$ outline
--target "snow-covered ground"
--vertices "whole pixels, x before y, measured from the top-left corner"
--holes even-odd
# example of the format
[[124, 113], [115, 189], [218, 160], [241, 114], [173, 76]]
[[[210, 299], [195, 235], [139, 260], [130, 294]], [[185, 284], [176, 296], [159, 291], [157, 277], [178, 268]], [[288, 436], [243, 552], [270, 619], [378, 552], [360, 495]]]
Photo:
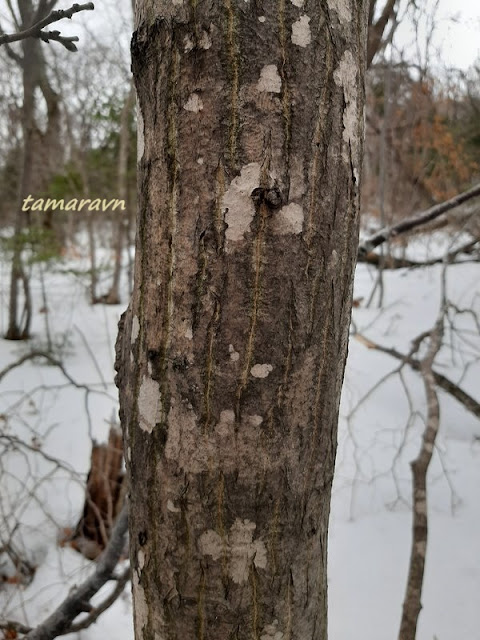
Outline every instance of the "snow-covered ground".
[[[117, 409], [116, 389], [113, 384], [113, 347], [121, 306], [88, 305], [87, 278], [77, 273], [87, 265], [72, 261], [50, 268], [45, 274], [49, 315], [34, 313], [33, 345], [44, 349], [47, 317], [53, 342], [58, 343], [66, 370], [79, 387], [72, 386], [58, 369], [38, 361], [23, 364], [0, 380], [0, 547], [9, 539], [38, 568], [29, 586], [0, 585], [0, 616], [34, 625], [43, 619], [88, 572], [91, 564], [71, 549], [57, 546], [58, 530], [75, 524], [84, 501], [83, 485], [90, 461], [91, 438], [104, 441]], [[364, 342], [352, 337], [343, 393], [329, 544], [330, 640], [383, 640], [397, 637], [411, 544], [410, 462], [417, 453], [425, 412], [424, 390], [420, 376], [406, 367], [398, 374], [399, 361], [365, 346]], [[429, 475], [429, 535], [423, 603], [417, 640], [477, 640], [480, 636], [480, 498], [480, 422], [441, 390], [441, 429]], [[438, 312], [442, 267], [385, 272], [383, 309], [364, 307], [376, 278], [376, 270], [361, 263], [356, 270], [355, 297], [365, 299], [353, 313], [355, 331], [378, 344], [407, 352], [413, 338], [433, 326]], [[480, 335], [472, 315], [466, 313], [455, 317], [455, 331], [446, 330], [445, 342], [434, 367], [480, 401], [479, 384]], [[130, 640], [133, 636], [130, 594], [126, 593], [92, 628], [66, 638]], [[458, 307], [480, 311], [480, 270], [478, 264], [468, 263], [447, 268], [447, 295]], [[439, 235], [428, 243], [418, 239], [408, 252], [418, 260], [445, 249], [445, 238]], [[0, 332], [7, 328], [8, 266], [0, 262]], [[0, 370], [33, 346], [0, 340]], [[35, 310], [42, 306], [38, 266], [32, 278]], [[0, 573], [12, 570], [4, 553], [0, 557]], [[60, 468], [45, 455], [64, 461]]]

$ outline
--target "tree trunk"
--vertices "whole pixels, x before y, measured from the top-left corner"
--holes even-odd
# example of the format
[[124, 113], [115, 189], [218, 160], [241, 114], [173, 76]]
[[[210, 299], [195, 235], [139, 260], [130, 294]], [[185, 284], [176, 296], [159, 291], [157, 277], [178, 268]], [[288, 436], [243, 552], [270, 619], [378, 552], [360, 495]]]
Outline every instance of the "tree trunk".
[[336, 443], [338, 409], [348, 340], [353, 275], [358, 241], [359, 185], [363, 138], [364, 80], [368, 2], [325, 1], [171, 2], [138, 1], [132, 51], [138, 101], [139, 187], [135, 281], [132, 301], [122, 321], [117, 346], [117, 365], [127, 468], [130, 480], [130, 528], [136, 639], [325, 639], [327, 635], [327, 532]]
[[[132, 83], [124, 103], [121, 115], [120, 130], [119, 150], [117, 174], [117, 198], [126, 202], [128, 199], [128, 185], [127, 178], [128, 162], [130, 142], [130, 118], [135, 98], [135, 91]], [[117, 216], [112, 219], [114, 258], [114, 267], [111, 288], [104, 298], [107, 304], [120, 304], [120, 283], [122, 264], [122, 256], [128, 221], [129, 212], [124, 213], [120, 210], [112, 215]], [[127, 209], [130, 209], [127, 202]]]

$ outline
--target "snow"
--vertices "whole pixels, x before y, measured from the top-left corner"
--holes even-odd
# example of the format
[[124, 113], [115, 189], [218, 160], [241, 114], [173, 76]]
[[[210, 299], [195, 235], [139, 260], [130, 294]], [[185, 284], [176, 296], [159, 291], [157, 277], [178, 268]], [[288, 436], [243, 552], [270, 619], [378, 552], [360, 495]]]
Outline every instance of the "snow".
[[[124, 306], [89, 305], [87, 291], [88, 277], [80, 273], [89, 266], [79, 257], [47, 269], [48, 319], [54, 342], [64, 345], [61, 353], [67, 373], [80, 385], [89, 385], [91, 392], [71, 386], [59, 370], [39, 360], [26, 363], [9, 373], [0, 383], [0, 534], [5, 539], [16, 521], [21, 523], [12, 536], [15, 544], [37, 568], [31, 585], [4, 585], [0, 592], [0, 616], [34, 625], [46, 617], [73, 586], [91, 572], [91, 564], [70, 548], [57, 545], [60, 528], [75, 525], [83, 504], [83, 485], [89, 465], [92, 438], [105, 442], [110, 424], [116, 420], [117, 396], [112, 378], [116, 325]], [[331, 640], [381, 640], [397, 636], [407, 574], [411, 540], [410, 462], [418, 452], [425, 411], [424, 390], [419, 374], [404, 367], [399, 377], [399, 361], [370, 348], [352, 335], [342, 400], [336, 473], [334, 482], [329, 543], [329, 633]], [[480, 627], [480, 611], [476, 603], [480, 587], [480, 422], [440, 389], [441, 427], [429, 475], [429, 535], [422, 611], [419, 621], [417, 640], [474, 640]], [[383, 309], [365, 307], [377, 275], [377, 270], [362, 263], [357, 268], [354, 296], [364, 300], [353, 312], [353, 328], [370, 340], [406, 353], [414, 337], [432, 327], [438, 312], [442, 266], [385, 272]], [[456, 331], [447, 330], [435, 367], [478, 400], [480, 336], [473, 317], [467, 313], [454, 317]], [[91, 628], [67, 637], [91, 640], [104, 637], [129, 640], [134, 637], [129, 589]], [[468, 262], [448, 267], [447, 293], [457, 306], [480, 312], [478, 265]], [[408, 246], [408, 256], [418, 260], [441, 254], [451, 241], [438, 232], [427, 243], [419, 238]], [[0, 340], [0, 370], [32, 346]], [[1, 332], [7, 327], [8, 266], [0, 263]], [[34, 313], [33, 345], [45, 347], [45, 314]], [[23, 438], [33, 449], [5, 453], [6, 438]], [[34, 309], [42, 306], [38, 266], [33, 268]], [[4, 553], [0, 558], [1, 572], [13, 571]], [[41, 455], [62, 459], [64, 467], [58, 468]], [[96, 601], [112, 587], [107, 585]]]

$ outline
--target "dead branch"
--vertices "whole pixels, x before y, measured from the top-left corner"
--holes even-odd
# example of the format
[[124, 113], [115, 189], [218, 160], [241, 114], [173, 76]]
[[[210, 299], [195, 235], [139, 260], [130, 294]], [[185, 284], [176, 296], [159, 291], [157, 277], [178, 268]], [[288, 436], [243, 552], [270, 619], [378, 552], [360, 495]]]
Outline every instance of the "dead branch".
[[92, 610], [85, 618], [78, 622], [73, 624], [60, 635], [75, 633], [87, 628], [97, 621], [101, 614], [109, 608], [120, 596], [124, 591], [126, 585], [130, 579], [131, 575], [130, 566], [118, 577], [116, 586], [110, 595], [106, 597], [104, 601], [92, 609]]
[[[457, 385], [444, 375], [432, 369], [435, 384], [453, 397], [467, 409], [471, 413], [480, 420], [480, 403], [464, 391]], [[421, 367], [421, 361], [413, 357], [409, 354], [404, 354], [393, 348], [388, 348], [376, 343], [362, 335], [357, 333], [354, 337], [368, 348], [377, 350], [387, 354], [407, 364], [416, 371], [420, 371]]]
[[71, 19], [74, 14], [86, 10], [93, 10], [95, 5], [91, 2], [81, 5], [74, 3], [70, 9], [62, 10], [52, 10], [50, 14], [27, 29], [11, 34], [4, 34], [0, 35], [0, 46], [6, 44], [26, 39], [30, 37], [38, 38], [47, 43], [51, 41], [56, 41], [63, 45], [66, 49], [72, 52], [78, 51], [74, 43], [80, 39], [76, 36], [66, 37], [61, 35], [59, 31], [44, 31], [43, 29], [49, 25], [65, 18]]
[[73, 621], [80, 614], [87, 611], [92, 616], [95, 609], [90, 602], [91, 598], [95, 595], [106, 582], [112, 579], [113, 572], [125, 547], [125, 542], [128, 525], [128, 508], [125, 504], [117, 519], [108, 545], [96, 564], [95, 571], [81, 586], [74, 590], [52, 614], [41, 624], [26, 635], [26, 640], [52, 640], [56, 637], [70, 632]]
[[385, 5], [380, 16], [374, 24], [373, 19], [376, 2], [371, 2], [369, 9], [369, 23], [368, 36], [367, 59], [367, 68], [371, 65], [374, 57], [381, 47], [383, 35], [387, 24], [394, 14], [394, 11], [397, 0], [388, 0]]
[[389, 240], [406, 233], [417, 227], [422, 226], [450, 210], [457, 207], [470, 199], [480, 196], [480, 183], [468, 190], [455, 196], [449, 200], [434, 206], [420, 214], [401, 221], [401, 222], [381, 230], [370, 238], [359, 245], [358, 253], [359, 257], [363, 257], [371, 252], [377, 247]]
[[[363, 254], [358, 256], [358, 262], [362, 262], [377, 266], [381, 265], [382, 269], [420, 268], [445, 263], [453, 263], [457, 258], [463, 254], [468, 255], [472, 255], [475, 249], [479, 247], [480, 239], [476, 239], [450, 252], [445, 257], [435, 258], [423, 261], [415, 261], [404, 258], [400, 258], [390, 255], [380, 255], [374, 252]], [[478, 260], [476, 254], [472, 260]]]

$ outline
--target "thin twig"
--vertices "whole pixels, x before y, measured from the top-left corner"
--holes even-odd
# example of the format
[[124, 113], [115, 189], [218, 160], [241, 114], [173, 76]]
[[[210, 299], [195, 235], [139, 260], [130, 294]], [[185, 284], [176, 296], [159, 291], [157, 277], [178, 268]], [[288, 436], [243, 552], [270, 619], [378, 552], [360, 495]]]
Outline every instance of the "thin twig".
[[[452, 396], [466, 408], [467, 410], [480, 419], [480, 403], [444, 375], [433, 370], [433, 374], [436, 385]], [[421, 365], [421, 361], [412, 357], [408, 354], [403, 354], [395, 349], [385, 347], [376, 343], [362, 335], [357, 333], [353, 336], [368, 348], [377, 350], [387, 354], [407, 364], [416, 371], [420, 371]]]
[[86, 10], [93, 10], [95, 5], [91, 2], [82, 5], [74, 4], [70, 9], [62, 10], [53, 10], [50, 14], [27, 29], [11, 34], [6, 34], [0, 35], [0, 46], [4, 44], [10, 43], [26, 39], [30, 37], [38, 38], [47, 43], [51, 41], [57, 41], [70, 51], [74, 52], [78, 50], [74, 43], [80, 39], [76, 36], [67, 37], [61, 36], [60, 31], [43, 31], [43, 28], [64, 18], [72, 19], [73, 14]]
[[90, 603], [91, 598], [95, 595], [106, 582], [112, 579], [113, 572], [123, 552], [128, 525], [128, 508], [125, 504], [117, 519], [109, 543], [97, 562], [94, 573], [79, 587], [73, 591], [53, 613], [41, 624], [27, 634], [26, 640], [52, 640], [59, 635], [69, 632], [73, 622], [78, 615], [86, 611], [92, 612], [94, 608]]

